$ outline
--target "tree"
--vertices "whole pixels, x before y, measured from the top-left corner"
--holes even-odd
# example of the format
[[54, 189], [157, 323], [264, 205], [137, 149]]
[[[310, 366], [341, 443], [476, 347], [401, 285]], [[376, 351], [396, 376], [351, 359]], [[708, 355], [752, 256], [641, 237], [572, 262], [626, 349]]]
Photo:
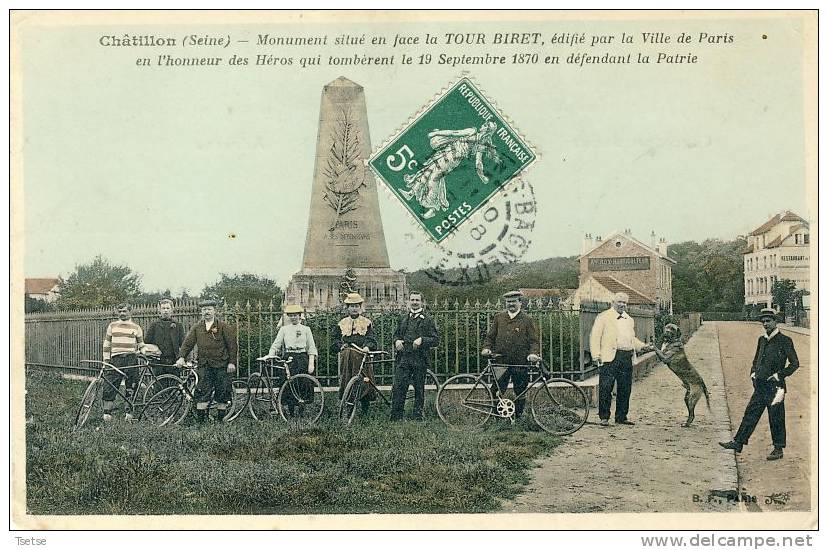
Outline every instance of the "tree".
[[743, 310], [744, 292], [743, 250], [747, 243], [744, 239], [738, 238], [732, 241], [723, 241], [716, 239], [708, 239], [701, 243], [689, 241], [669, 246], [669, 255], [678, 262], [673, 269], [673, 298], [675, 312], [700, 311], [739, 311]]
[[114, 306], [123, 301], [133, 301], [139, 296], [141, 289], [141, 276], [126, 265], [115, 265], [98, 254], [90, 263], [77, 265], [74, 272], [67, 279], [60, 277], [60, 296], [56, 302], [57, 309], [71, 309]]
[[773, 302], [780, 309], [780, 313], [787, 313], [787, 310], [794, 300], [794, 296], [796, 289], [796, 283], [789, 279], [783, 279], [775, 282], [770, 290], [773, 298]]
[[26, 294], [25, 299], [25, 313], [34, 313], [45, 312], [53, 310], [53, 307], [47, 302], [45, 300], [34, 298]]
[[211, 285], [205, 286], [201, 293], [203, 298], [211, 298], [225, 301], [231, 306], [238, 302], [243, 307], [248, 301], [253, 305], [260, 301], [264, 308], [272, 302], [275, 308], [280, 308], [282, 300], [282, 290], [275, 281], [266, 277], [248, 273], [229, 275], [222, 273], [219, 280]]

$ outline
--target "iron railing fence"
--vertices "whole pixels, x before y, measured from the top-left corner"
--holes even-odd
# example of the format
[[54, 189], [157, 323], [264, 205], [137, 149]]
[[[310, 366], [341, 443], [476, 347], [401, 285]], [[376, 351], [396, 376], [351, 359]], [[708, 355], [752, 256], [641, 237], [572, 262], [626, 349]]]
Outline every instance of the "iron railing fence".
[[[92, 370], [80, 364], [81, 359], [100, 359], [106, 326], [115, 318], [110, 308], [28, 314], [25, 320], [26, 365], [58, 368], [68, 373], [85, 374]], [[562, 309], [552, 300], [527, 300], [523, 309], [537, 322], [542, 356], [556, 375], [579, 380], [594, 374], [588, 352], [588, 335], [595, 317], [610, 305], [582, 302], [580, 310]], [[504, 309], [499, 302], [451, 303], [444, 301], [426, 308], [434, 319], [441, 341], [431, 352], [431, 367], [441, 382], [454, 374], [481, 371], [486, 362], [479, 353], [494, 314]], [[248, 377], [256, 357], [266, 354], [282, 322], [282, 312], [270, 304], [221, 305], [218, 309], [219, 317], [234, 326], [238, 336], [237, 377]], [[304, 321], [312, 330], [320, 353], [316, 374], [325, 386], [337, 386], [337, 353], [330, 346], [333, 326], [346, 314], [344, 308], [307, 312]], [[374, 308], [363, 313], [372, 320], [380, 348], [394, 353], [393, 335], [404, 309]], [[200, 308], [194, 299], [175, 304], [173, 319], [188, 329], [200, 319]], [[644, 309], [630, 308], [639, 338], [650, 341], [653, 335], [653, 312]], [[145, 330], [158, 315], [156, 305], [134, 306], [131, 317]], [[394, 364], [386, 363], [375, 369], [379, 384], [391, 384]]]

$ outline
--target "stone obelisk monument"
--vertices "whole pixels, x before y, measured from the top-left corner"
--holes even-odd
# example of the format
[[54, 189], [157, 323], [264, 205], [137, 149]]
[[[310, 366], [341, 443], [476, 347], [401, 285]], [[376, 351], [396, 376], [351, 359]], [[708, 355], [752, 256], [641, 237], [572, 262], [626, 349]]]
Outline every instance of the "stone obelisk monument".
[[299, 304], [311, 310], [338, 306], [343, 295], [350, 291], [359, 292], [364, 298], [366, 307], [406, 304], [406, 289], [405, 274], [390, 269], [382, 222], [379, 210], [376, 181], [366, 162], [371, 152], [364, 89], [342, 76], [323, 87], [322, 92], [314, 174], [311, 193], [310, 212], [302, 269], [292, 277], [286, 291], [285, 302]]

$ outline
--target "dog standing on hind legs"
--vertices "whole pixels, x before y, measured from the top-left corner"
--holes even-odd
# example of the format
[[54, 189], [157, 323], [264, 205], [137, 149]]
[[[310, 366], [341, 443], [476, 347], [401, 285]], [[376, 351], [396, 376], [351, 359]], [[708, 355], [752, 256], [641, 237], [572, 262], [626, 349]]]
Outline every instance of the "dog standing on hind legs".
[[687, 358], [682, 341], [680, 328], [674, 324], [670, 323], [664, 327], [663, 342], [661, 349], [656, 348], [654, 350], [660, 361], [666, 365], [681, 381], [686, 391], [684, 399], [688, 412], [688, 416], [682, 427], [690, 427], [695, 417], [695, 407], [702, 396], [704, 396], [709, 410], [709, 394], [703, 379]]

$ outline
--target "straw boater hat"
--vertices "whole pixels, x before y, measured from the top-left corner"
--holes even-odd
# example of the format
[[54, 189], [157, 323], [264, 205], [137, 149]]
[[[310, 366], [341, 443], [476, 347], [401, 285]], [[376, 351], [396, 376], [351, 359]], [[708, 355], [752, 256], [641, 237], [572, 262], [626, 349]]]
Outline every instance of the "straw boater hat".
[[761, 320], [765, 318], [769, 318], [776, 319], [777, 312], [772, 308], [763, 308], [760, 312], [759, 318]]
[[285, 314], [300, 314], [304, 312], [304, 308], [300, 305], [296, 304], [285, 305], [283, 310]]
[[665, 331], [670, 330], [674, 331], [678, 331], [679, 329], [680, 328], [676, 325], [672, 323], [670, 323], [666, 325], [665, 324], [664, 329]]
[[344, 300], [344, 304], [348, 305], [355, 304], [360, 304], [365, 302], [359, 293], [348, 293]]
[[513, 290], [515, 291], [509, 291], [502, 295], [503, 299], [512, 298], [519, 298], [517, 299], [523, 298], [523, 294], [522, 292], [518, 290]]

